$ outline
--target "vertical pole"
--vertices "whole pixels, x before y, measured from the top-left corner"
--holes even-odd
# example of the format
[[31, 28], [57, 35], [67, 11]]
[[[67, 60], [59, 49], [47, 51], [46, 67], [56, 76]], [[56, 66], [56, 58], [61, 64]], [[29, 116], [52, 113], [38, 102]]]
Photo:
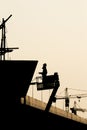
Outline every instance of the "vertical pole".
[[65, 91], [65, 109], [68, 113], [69, 111], [69, 99], [68, 92], [68, 88], [66, 88]]
[[3, 58], [2, 54], [3, 50], [2, 51], [3, 45], [3, 26], [2, 29], [2, 33], [1, 44], [1, 60], [3, 60], [3, 59], [2, 56]]
[[3, 18], [3, 30], [4, 28], [3, 32], [4, 32], [3, 37], [4, 39], [3, 40], [4, 44], [3, 42], [4, 46], [4, 55], [2, 56], [4, 56], [3, 59], [4, 61], [5, 59], [5, 51], [6, 45], [6, 41], [5, 28], [5, 23]]

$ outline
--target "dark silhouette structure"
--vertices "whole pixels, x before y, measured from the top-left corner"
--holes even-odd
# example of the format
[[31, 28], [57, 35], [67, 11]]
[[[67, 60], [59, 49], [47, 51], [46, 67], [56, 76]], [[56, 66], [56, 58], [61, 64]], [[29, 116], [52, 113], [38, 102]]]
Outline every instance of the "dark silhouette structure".
[[54, 99], [57, 91], [60, 85], [59, 78], [59, 77], [58, 73], [54, 73], [54, 87], [51, 95], [48, 102], [46, 107], [45, 110], [47, 113], [49, 111], [51, 106], [52, 102], [54, 102]]
[[[1, 67], [0, 76], [0, 86], [1, 90], [0, 99], [0, 121], [2, 129], [7, 129], [12, 130], [13, 128], [16, 129], [21, 129], [25, 130], [29, 128], [30, 129], [35, 129], [40, 130], [43, 128], [44, 130], [48, 129], [49, 130], [57, 130], [60, 128], [70, 128], [68, 129], [75, 128], [80, 128], [87, 129], [87, 125], [67, 119], [64, 117], [53, 114], [49, 112], [50, 107], [53, 101], [53, 99], [56, 93], [59, 86], [60, 86], [58, 74], [56, 73], [53, 74], [55, 75], [48, 76], [48, 80], [51, 79], [52, 79], [52, 86], [54, 83], [53, 90], [53, 91], [50, 97], [49, 101], [45, 110], [41, 110], [37, 108], [33, 107], [30, 106], [24, 103], [23, 105], [20, 100], [22, 98], [20, 97], [25, 97], [30, 86], [38, 61], [36, 60], [6, 60], [5, 57], [5, 53], [10, 52], [11, 52], [10, 49], [6, 49], [4, 45], [4, 49], [3, 47], [1, 47], [0, 51], [1, 57], [3, 53], [3, 57], [4, 56], [0, 61], [0, 69]], [[43, 65], [43, 71], [42, 76], [46, 75], [47, 74], [46, 69], [46, 65]], [[0, 29], [2, 29], [5, 24], [6, 21], [3, 21], [3, 24], [1, 24]], [[1, 43], [3, 45], [5, 43], [5, 37], [4, 35], [3, 40], [3, 44]], [[11, 17], [10, 15], [9, 19]], [[5, 32], [3, 34], [5, 35]]]

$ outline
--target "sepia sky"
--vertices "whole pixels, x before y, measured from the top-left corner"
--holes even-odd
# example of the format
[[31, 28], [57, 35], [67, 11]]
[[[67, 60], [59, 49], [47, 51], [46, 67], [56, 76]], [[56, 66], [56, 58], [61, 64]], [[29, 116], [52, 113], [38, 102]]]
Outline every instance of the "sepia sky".
[[[6, 0], [8, 1], [4, 0], [0, 2], [0, 23], [2, 22], [2, 18], [6, 19], [12, 13], [12, 17], [7, 21], [6, 26], [6, 42], [8, 47], [19, 47], [19, 50], [14, 50], [9, 56], [9, 58], [14, 59], [21, 60], [19, 59], [28, 60], [38, 60], [38, 64], [35, 72], [35, 76], [38, 76], [38, 72], [41, 71], [43, 63], [47, 63], [48, 74], [54, 74], [54, 72], [58, 72], [60, 80], [60, 86], [59, 90], [60, 92], [66, 88], [78, 89], [80, 92], [78, 93], [87, 93], [87, 0]], [[86, 98], [80, 102], [82, 106], [82, 107], [87, 108], [87, 98]], [[1, 39], [1, 34], [0, 37]]]

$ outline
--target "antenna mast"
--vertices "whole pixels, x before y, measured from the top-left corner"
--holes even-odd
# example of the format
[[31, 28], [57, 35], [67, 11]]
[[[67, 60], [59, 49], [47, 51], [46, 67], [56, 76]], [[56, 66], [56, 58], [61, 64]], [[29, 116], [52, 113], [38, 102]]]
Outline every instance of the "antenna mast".
[[2, 20], [2, 24], [0, 26], [1, 31], [2, 29], [2, 34], [1, 43], [0, 54], [1, 58], [0, 56], [1, 60], [5, 60], [5, 54], [9, 52], [12, 52], [14, 50], [12, 49], [17, 49], [19, 48], [6, 48], [6, 26], [5, 25], [8, 20], [9, 20], [12, 15], [10, 15], [5, 21], [3, 17]]

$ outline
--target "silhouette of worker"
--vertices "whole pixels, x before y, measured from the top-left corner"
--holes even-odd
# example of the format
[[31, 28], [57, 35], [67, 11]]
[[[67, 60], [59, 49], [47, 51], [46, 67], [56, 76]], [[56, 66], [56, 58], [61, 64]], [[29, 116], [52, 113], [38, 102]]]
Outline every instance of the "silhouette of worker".
[[46, 66], [47, 68], [47, 64], [45, 63], [44, 62], [42, 69], [43, 69], [43, 71], [38, 73], [41, 74], [42, 74], [42, 80], [43, 84], [46, 83], [47, 70]]

